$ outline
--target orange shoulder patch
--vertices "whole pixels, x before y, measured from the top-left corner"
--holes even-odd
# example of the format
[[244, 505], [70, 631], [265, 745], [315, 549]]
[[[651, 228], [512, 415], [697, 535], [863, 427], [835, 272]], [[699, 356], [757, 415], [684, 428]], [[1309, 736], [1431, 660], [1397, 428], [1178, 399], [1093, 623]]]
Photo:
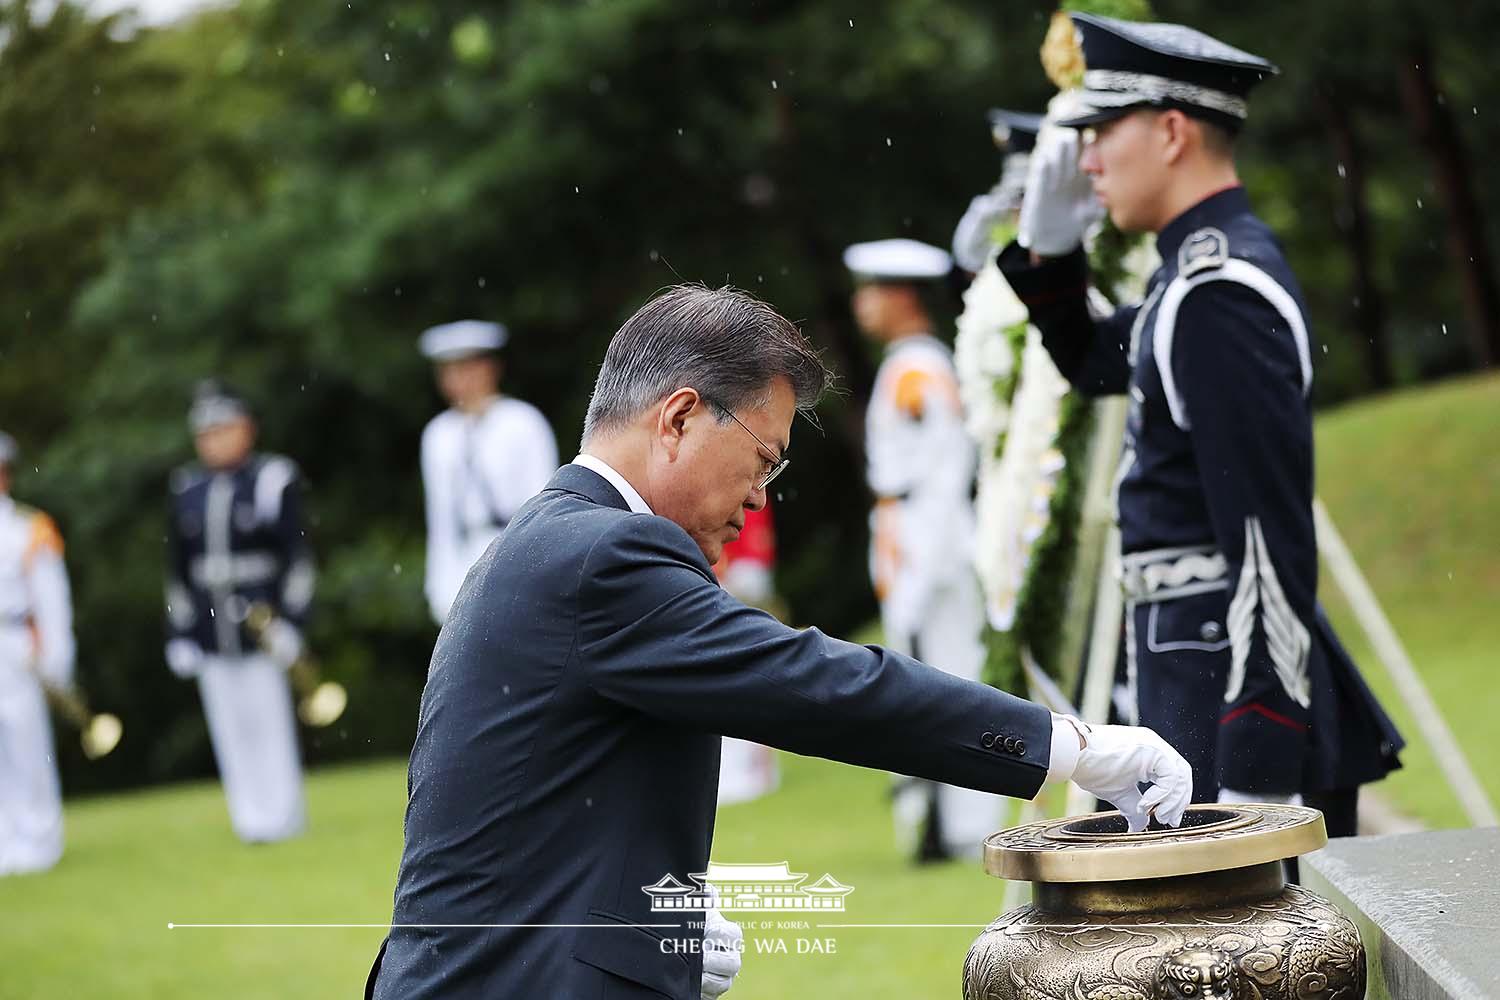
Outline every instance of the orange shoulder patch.
[[50, 552], [58, 556], [63, 554], [64, 546], [62, 538], [52, 518], [42, 512], [35, 512], [30, 519], [30, 531], [24, 558], [28, 562], [43, 552]]
[[896, 380], [894, 390], [896, 407], [903, 414], [914, 419], [921, 419], [924, 412], [926, 394], [933, 377], [930, 373], [918, 368], [910, 368], [900, 374]]

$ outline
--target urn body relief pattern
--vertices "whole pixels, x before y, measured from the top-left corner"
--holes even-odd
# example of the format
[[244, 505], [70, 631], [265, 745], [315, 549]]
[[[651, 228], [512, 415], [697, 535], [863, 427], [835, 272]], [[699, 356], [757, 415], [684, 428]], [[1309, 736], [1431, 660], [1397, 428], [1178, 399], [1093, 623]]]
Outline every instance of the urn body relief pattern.
[[[1194, 807], [1207, 822], [1199, 828], [1152, 835], [1097, 834], [1085, 845], [1064, 821], [1044, 821], [994, 835], [985, 865], [994, 874], [1001, 865], [1036, 864], [1035, 851], [1104, 850], [1109, 854], [1077, 872], [1052, 868], [1051, 876], [1089, 875], [1085, 881], [1069, 882], [1034, 880], [1035, 902], [1008, 912], [989, 925], [971, 947], [964, 968], [964, 1000], [1198, 1000], [1221, 997], [1239, 1000], [1362, 1000], [1367, 972], [1364, 949], [1354, 924], [1320, 895], [1284, 881], [1280, 861], [1265, 856], [1283, 851], [1288, 828], [1304, 839], [1301, 851], [1316, 849], [1325, 840], [1320, 813], [1295, 808], [1251, 806], [1230, 810]], [[1112, 880], [1106, 877], [1112, 864], [1123, 871], [1172, 862], [1174, 841], [1196, 838], [1220, 841], [1225, 868], [1205, 870], [1201, 859], [1189, 872]], [[1234, 813], [1235, 822], [1222, 822], [1225, 813]]]

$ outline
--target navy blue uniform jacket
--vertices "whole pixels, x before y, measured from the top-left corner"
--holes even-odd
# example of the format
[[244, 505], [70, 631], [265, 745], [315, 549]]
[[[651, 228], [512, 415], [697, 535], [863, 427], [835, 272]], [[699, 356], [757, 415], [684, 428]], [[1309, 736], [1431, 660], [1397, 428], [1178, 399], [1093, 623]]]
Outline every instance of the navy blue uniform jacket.
[[[1217, 773], [1225, 788], [1276, 793], [1349, 789], [1392, 770], [1402, 740], [1316, 607], [1318, 563], [1313, 523], [1312, 340], [1300, 290], [1274, 235], [1252, 212], [1243, 188], [1235, 186], [1206, 198], [1163, 228], [1156, 240], [1163, 264], [1150, 280], [1145, 301], [1095, 320], [1087, 304], [1088, 264], [1083, 252], [1034, 265], [1014, 242], [1001, 253], [998, 265], [1028, 310], [1058, 368], [1078, 390], [1091, 395], [1129, 393], [1129, 415], [1116, 495], [1123, 555], [1209, 553], [1214, 568], [1178, 578], [1185, 595], [1163, 603], [1140, 656], [1192, 651], [1225, 653], [1228, 683], [1205, 671], [1200, 692], [1205, 718], [1217, 713]], [[1212, 636], [1199, 632], [1206, 621], [1221, 630]], [[1195, 793], [1214, 785], [1199, 774]], [[1163, 725], [1169, 743], [1178, 734]]]
[[1050, 757], [1051, 714], [1038, 706], [883, 649], [842, 642], [813, 629], [795, 630], [725, 593], [691, 537], [668, 519], [631, 512], [616, 490], [591, 470], [569, 464], [521, 510], [470, 573], [435, 647], [410, 763], [405, 838], [390, 932], [371, 976], [371, 994], [381, 1000], [428, 998], [698, 998], [702, 958], [690, 947], [663, 947], [663, 936], [701, 940], [701, 914], [652, 914], [643, 888], [670, 874], [683, 881], [707, 868], [715, 814], [721, 733], [803, 753], [1019, 797], [1033, 797], [1045, 777]]

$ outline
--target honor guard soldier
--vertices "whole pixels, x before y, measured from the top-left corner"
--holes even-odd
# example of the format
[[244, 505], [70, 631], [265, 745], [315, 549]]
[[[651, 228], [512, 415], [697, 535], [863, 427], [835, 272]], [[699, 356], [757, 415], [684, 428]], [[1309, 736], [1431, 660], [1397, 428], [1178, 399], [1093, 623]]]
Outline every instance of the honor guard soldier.
[[299, 470], [288, 457], [253, 451], [258, 428], [245, 401], [218, 382], [200, 383], [188, 417], [199, 461], [172, 473], [166, 594], [166, 661], [176, 676], [197, 679], [214, 752], [235, 832], [244, 842], [270, 842], [292, 837], [304, 829], [305, 814], [296, 723], [287, 672], [303, 652], [302, 630], [313, 595], [315, 570], [304, 527]]
[[988, 116], [992, 141], [1004, 155], [1002, 174], [997, 184], [988, 192], [974, 197], [956, 227], [953, 239], [953, 258], [958, 267], [970, 275], [979, 274], [998, 247], [995, 236], [998, 227], [1013, 220], [1021, 205], [1031, 152], [1043, 120], [1042, 115], [996, 108], [990, 111]]
[[499, 353], [509, 336], [501, 324], [466, 320], [429, 328], [420, 336], [419, 349], [434, 364], [438, 388], [451, 407], [429, 421], [422, 435], [421, 457], [428, 535], [425, 590], [433, 619], [441, 626], [469, 570], [525, 501], [542, 489], [559, 466], [556, 444], [549, 422], [533, 405], [499, 393], [503, 366]]
[[[1301, 800], [1325, 810], [1330, 834], [1354, 834], [1357, 787], [1394, 769], [1401, 740], [1316, 607], [1317, 551], [1313, 528], [1312, 337], [1301, 291], [1273, 234], [1253, 212], [1235, 171], [1232, 143], [1247, 116], [1247, 95], [1255, 84], [1278, 71], [1268, 62], [1184, 26], [1127, 22], [1074, 13], [1085, 69], [1075, 111], [1044, 127], [1032, 159], [1017, 241], [1003, 250], [999, 262], [1064, 376], [1086, 394], [1129, 393], [1129, 419], [1117, 493], [1126, 607], [1126, 666], [1138, 723], [1156, 730], [1193, 764], [1198, 801]], [[1098, 198], [1121, 231], [1155, 233], [1162, 262], [1142, 303], [1093, 320], [1085, 297], [1090, 275], [1080, 242]]]
[[[866, 413], [867, 482], [876, 500], [871, 517], [871, 571], [887, 642], [892, 647], [967, 680], [979, 680], [984, 657], [982, 641], [983, 607], [972, 562], [974, 515], [971, 501], [976, 454], [964, 426], [952, 353], [935, 337], [919, 286], [945, 281], [953, 265], [948, 253], [939, 248], [904, 238], [851, 245], [843, 258], [856, 283], [851, 309], [863, 333], [886, 346]], [[980, 791], [905, 780], [896, 787], [895, 809], [899, 835], [920, 861], [975, 854], [1000, 817], [997, 800]]]
[[69, 585], [63, 558], [63, 543], [53, 521], [43, 512], [17, 503], [10, 497], [11, 473], [19, 454], [14, 439], [0, 432], [0, 875], [42, 871], [54, 866], [63, 853], [63, 816], [58, 773], [44, 686], [70, 687], [75, 653]]

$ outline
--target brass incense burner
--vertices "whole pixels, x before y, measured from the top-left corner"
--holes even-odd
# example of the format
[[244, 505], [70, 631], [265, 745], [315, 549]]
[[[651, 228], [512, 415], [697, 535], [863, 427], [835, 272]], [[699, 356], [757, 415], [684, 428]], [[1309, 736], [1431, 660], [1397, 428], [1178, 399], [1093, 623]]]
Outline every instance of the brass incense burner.
[[964, 1000], [1134, 1000], [1224, 998], [1252, 1000], [1362, 1000], [1365, 988], [1365, 951], [1353, 924], [1321, 896], [1286, 882], [1282, 860], [1321, 848], [1327, 839], [1321, 812], [1297, 806], [1251, 804], [1190, 806], [1181, 827], [1130, 834], [1118, 812], [1031, 823], [993, 834], [984, 843], [984, 867], [991, 876], [1033, 882], [1033, 902], [1000, 916], [979, 937], [969, 951], [964, 970]]

